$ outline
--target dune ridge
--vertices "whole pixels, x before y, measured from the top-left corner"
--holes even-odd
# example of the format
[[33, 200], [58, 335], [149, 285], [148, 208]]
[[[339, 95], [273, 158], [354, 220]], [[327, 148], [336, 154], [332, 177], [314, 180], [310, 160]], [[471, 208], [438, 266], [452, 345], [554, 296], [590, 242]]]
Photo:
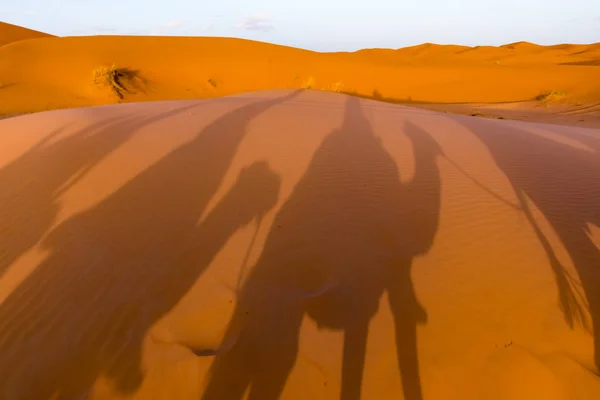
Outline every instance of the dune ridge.
[[[600, 57], [599, 44], [543, 46], [520, 42], [498, 47], [486, 46], [472, 47], [428, 44], [398, 49], [366, 49], [355, 52], [321, 53], [265, 43], [239, 39], [210, 37], [172, 37], [92, 36], [36, 39], [18, 42], [0, 48], [0, 83], [0, 114], [12, 114], [125, 102], [209, 98], [267, 89], [302, 88], [310, 81], [312, 89], [339, 91], [397, 103], [498, 103], [530, 101], [543, 94], [558, 91], [566, 95], [560, 100], [577, 108], [600, 103], [600, 70], [596, 64]], [[93, 82], [93, 70], [114, 65], [136, 75], [134, 87], [121, 98]], [[40, 60], [44, 60], [44, 68], [38, 68]]]
[[13, 42], [30, 39], [49, 37], [52, 37], [52, 35], [34, 30], [25, 28], [15, 25], [0, 21], [0, 46], [2, 46]]
[[0, 249], [0, 398], [37, 399], [277, 399], [402, 398], [410, 400], [518, 399], [592, 399], [600, 397], [600, 300], [597, 293], [600, 258], [600, 130], [459, 116], [320, 91], [278, 89], [206, 100], [152, 102], [55, 111], [0, 120], [0, 242], [11, 244]]

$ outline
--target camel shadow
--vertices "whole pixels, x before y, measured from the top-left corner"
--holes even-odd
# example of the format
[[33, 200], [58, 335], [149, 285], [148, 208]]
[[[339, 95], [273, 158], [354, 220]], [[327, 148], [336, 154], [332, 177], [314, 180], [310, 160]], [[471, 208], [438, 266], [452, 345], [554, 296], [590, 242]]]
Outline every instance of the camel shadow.
[[411, 278], [411, 267], [414, 256], [426, 253], [431, 246], [437, 230], [440, 207], [440, 177], [436, 161], [442, 150], [426, 132], [411, 124], [406, 125], [404, 132], [412, 142], [416, 166], [415, 175], [411, 182], [403, 185], [395, 162], [374, 134], [361, 106], [361, 99], [348, 97], [343, 125], [328, 135], [315, 153], [308, 169], [276, 216], [262, 254], [246, 279], [222, 346], [211, 367], [202, 399], [242, 399], [247, 391], [249, 400], [274, 400], [280, 398], [287, 379], [297, 359], [300, 325], [307, 314], [320, 328], [343, 331], [344, 337], [341, 399], [360, 399], [369, 322], [376, 312], [381, 296], [387, 291], [394, 319], [397, 355], [405, 399], [422, 400], [417, 349], [417, 324], [427, 322], [426, 312], [418, 302]]
[[209, 201], [217, 190], [247, 130], [249, 121], [274, 106], [297, 96], [295, 92], [284, 97], [254, 102], [226, 113], [201, 131], [191, 140], [165, 156], [93, 208], [74, 216], [57, 227], [43, 242], [50, 254], [0, 306], [0, 397], [26, 400], [79, 398], [88, 392], [99, 376], [107, 377], [119, 392], [129, 394], [135, 392], [143, 382], [142, 359], [142, 343], [151, 326], [174, 307], [208, 266], [217, 252], [236, 231], [275, 205], [281, 179], [262, 161], [241, 170], [236, 183], [208, 215], [198, 224]]

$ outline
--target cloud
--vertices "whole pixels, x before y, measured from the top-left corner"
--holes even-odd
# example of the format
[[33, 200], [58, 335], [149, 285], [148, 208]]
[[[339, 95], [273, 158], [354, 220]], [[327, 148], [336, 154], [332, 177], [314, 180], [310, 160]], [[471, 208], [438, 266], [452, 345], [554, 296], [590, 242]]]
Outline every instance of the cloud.
[[200, 28], [200, 31], [203, 32], [208, 32], [212, 31], [215, 27], [215, 24], [211, 23], [205, 26]]
[[267, 15], [263, 14], [254, 14], [246, 17], [237, 25], [237, 27], [245, 30], [256, 31], [268, 31], [274, 28], [273, 27], [271, 20]]
[[150, 31], [150, 35], [158, 35], [156, 36], [170, 35], [179, 32], [187, 26], [187, 22], [180, 20], [172, 20], [158, 26], [154, 29]]
[[177, 20], [173, 20], [158, 26], [150, 32], [151, 35], [160, 36], [183, 35], [188, 35], [193, 36], [205, 34], [214, 30], [215, 28], [215, 23], [211, 22], [199, 25], [190, 21]]
[[84, 35], [82, 36], [95, 35], [112, 35], [133, 34], [133, 33], [124, 31], [114, 26], [104, 25], [92, 25], [88, 26], [79, 26], [73, 27], [64, 32], [65, 35], [72, 35], [77, 36]]
[[173, 20], [175, 21], [170, 21], [162, 25], [160, 28], [161, 29], [169, 31], [170, 30], [175, 30], [183, 27], [185, 24], [183, 21], [179, 20]]
[[120, 31], [117, 27], [103, 26], [94, 26], [89, 29], [89, 31], [96, 33], [94, 34], [116, 34], [120, 33]]

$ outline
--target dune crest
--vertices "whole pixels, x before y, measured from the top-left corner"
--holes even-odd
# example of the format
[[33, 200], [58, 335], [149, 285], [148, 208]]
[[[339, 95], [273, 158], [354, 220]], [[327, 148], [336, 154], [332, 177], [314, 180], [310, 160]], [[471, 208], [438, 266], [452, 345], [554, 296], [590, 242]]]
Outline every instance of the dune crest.
[[[241, 39], [208, 37], [175, 37], [91, 36], [27, 40], [0, 47], [0, 113], [4, 115], [126, 102], [210, 98], [260, 90], [305, 88], [346, 93], [394, 103], [409, 103], [419, 106], [430, 103], [439, 103], [449, 108], [456, 103], [499, 103], [532, 102], [530, 108], [547, 114], [560, 112], [535, 99], [548, 93], [562, 93], [557, 102], [567, 107], [566, 111], [582, 110], [600, 103], [600, 70], [597, 66], [600, 56], [598, 44], [580, 45], [541, 46], [523, 42], [500, 46], [464, 46], [427, 44], [397, 49], [366, 49], [355, 52], [320, 53], [294, 48]], [[109, 91], [94, 78], [95, 71], [113, 67], [134, 78], [136, 83], [126, 91]], [[600, 120], [596, 113], [571, 119], [576, 123], [581, 119]], [[39, 68], [39, 59], [44, 59], [44, 68]]]
[[0, 46], [19, 41], [24, 40], [31, 39], [48, 37], [52, 37], [53, 35], [48, 34], [30, 29], [25, 28], [0, 21]]

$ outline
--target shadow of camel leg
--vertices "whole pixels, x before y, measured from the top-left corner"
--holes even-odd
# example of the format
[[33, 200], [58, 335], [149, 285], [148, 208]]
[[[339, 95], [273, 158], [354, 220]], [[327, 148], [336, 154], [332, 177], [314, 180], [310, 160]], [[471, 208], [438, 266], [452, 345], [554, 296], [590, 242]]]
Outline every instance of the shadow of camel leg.
[[417, 348], [417, 322], [425, 323], [427, 320], [427, 315], [425, 311], [419, 304], [417, 300], [409, 277], [403, 277], [395, 276], [394, 282], [388, 289], [390, 307], [394, 318], [396, 339], [396, 345], [398, 364], [401, 376], [404, 396], [404, 400], [422, 400], [423, 398], [420, 377], [420, 372]]
[[397, 339], [401, 338], [405, 345], [403, 348], [397, 347], [399, 364], [402, 380], [404, 396], [406, 400], [423, 400], [420, 378], [417, 350], [416, 323], [409, 326], [403, 323], [402, 327], [396, 327]]
[[271, 333], [261, 338], [258, 350], [260, 352], [256, 356], [258, 362], [249, 393], [248, 400], [276, 400], [280, 399], [287, 380], [296, 362], [299, 343], [299, 334], [303, 313], [299, 303], [295, 304], [286, 304], [282, 301], [286, 305], [279, 304], [278, 311], [264, 322], [272, 325]]
[[361, 387], [363, 375], [366, 351], [366, 346], [368, 331], [369, 318], [361, 318], [359, 321], [346, 329], [344, 335], [342, 377], [341, 400], [359, 400], [361, 397]]

